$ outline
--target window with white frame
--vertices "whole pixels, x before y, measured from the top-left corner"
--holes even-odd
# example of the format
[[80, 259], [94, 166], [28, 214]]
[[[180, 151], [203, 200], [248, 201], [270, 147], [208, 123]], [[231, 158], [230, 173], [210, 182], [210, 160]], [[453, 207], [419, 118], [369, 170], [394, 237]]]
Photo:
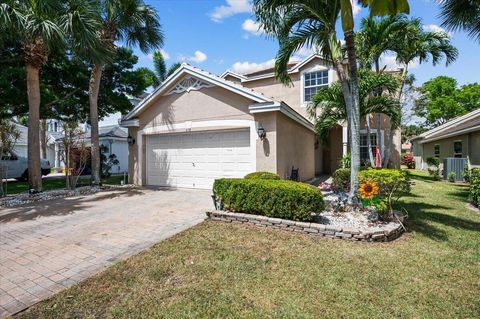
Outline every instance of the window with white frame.
[[328, 85], [328, 70], [324, 70], [322, 71], [318, 71], [304, 74], [304, 102], [309, 102], [318, 90]]
[[[361, 165], [364, 166], [370, 166], [370, 160], [368, 150], [368, 146], [367, 141], [368, 141], [366, 133], [361, 133], [360, 136], [360, 157]], [[377, 136], [376, 132], [371, 132], [370, 135], [372, 153], [374, 158], [375, 158], [376, 153], [377, 141]]]
[[454, 150], [453, 154], [455, 158], [462, 158], [463, 153], [462, 151], [462, 147], [463, 149], [462, 141], [455, 141], [454, 144]]

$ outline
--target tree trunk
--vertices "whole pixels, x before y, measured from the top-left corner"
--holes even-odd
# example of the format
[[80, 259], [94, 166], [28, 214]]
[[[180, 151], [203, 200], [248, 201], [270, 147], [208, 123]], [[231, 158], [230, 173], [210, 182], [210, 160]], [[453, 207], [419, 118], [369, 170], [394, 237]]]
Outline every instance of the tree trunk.
[[371, 135], [370, 118], [371, 118], [370, 114], [367, 114], [365, 117], [366, 125], [367, 137], [366, 135], [367, 140], [368, 156], [369, 156], [370, 166], [373, 167], [375, 166], [374, 159], [372, 151], [371, 139]]
[[[381, 115], [382, 114], [378, 113], [376, 115], [376, 136], [377, 146], [379, 147], [381, 146], [380, 142], [381, 144]], [[376, 59], [375, 62], [375, 71], [378, 75], [380, 72], [380, 64], [378, 59]], [[378, 92], [376, 93], [380, 95], [382, 94], [381, 90], [380, 92]]]
[[91, 176], [93, 184], [100, 184], [100, 158], [99, 139], [98, 116], [98, 98], [103, 65], [95, 65], [92, 70], [89, 87], [90, 118], [91, 132], [91, 160], [92, 176]]
[[358, 185], [358, 176], [357, 176], [360, 166], [360, 115], [359, 98], [356, 57], [354, 38], [354, 31], [348, 31], [344, 33], [347, 49], [348, 61], [349, 65], [351, 96], [351, 108], [350, 112], [351, 124], [350, 130], [351, 134], [351, 144], [350, 148], [351, 150], [350, 154], [351, 158], [351, 176], [350, 181], [351, 188], [348, 200], [351, 204], [354, 199]]
[[29, 107], [28, 124], [28, 180], [30, 188], [36, 191], [42, 191], [42, 180], [40, 158], [39, 131], [39, 123], [40, 93], [39, 72], [40, 68], [30, 64], [26, 64], [27, 78], [27, 91]]
[[[390, 126], [390, 130], [388, 140], [388, 142], [385, 154], [383, 164], [384, 168], [388, 166], [390, 160], [393, 147], [393, 136], [396, 128], [394, 124], [391, 121]], [[399, 107], [401, 107], [401, 101], [403, 89], [405, 84], [405, 80], [408, 72], [407, 66], [405, 66], [402, 73], [401, 80], [401, 84], [399, 89], [398, 96]]]
[[47, 120], [43, 119], [41, 120], [40, 121], [40, 132], [39, 130], [40, 138], [40, 156], [42, 159], [46, 159], [47, 157], [47, 146], [46, 127], [46, 121]]

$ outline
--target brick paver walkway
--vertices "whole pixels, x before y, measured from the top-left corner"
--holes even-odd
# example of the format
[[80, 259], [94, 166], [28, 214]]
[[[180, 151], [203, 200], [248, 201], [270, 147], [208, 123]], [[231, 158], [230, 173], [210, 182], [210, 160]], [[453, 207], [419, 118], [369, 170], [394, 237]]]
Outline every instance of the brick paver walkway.
[[144, 190], [132, 189], [100, 193], [92, 196], [54, 200], [15, 208], [0, 208], [0, 318], [16, 313], [53, 294], [96, 273], [119, 260], [134, 254], [161, 240], [201, 222], [205, 216], [205, 211], [212, 208], [209, 192], [196, 190]]

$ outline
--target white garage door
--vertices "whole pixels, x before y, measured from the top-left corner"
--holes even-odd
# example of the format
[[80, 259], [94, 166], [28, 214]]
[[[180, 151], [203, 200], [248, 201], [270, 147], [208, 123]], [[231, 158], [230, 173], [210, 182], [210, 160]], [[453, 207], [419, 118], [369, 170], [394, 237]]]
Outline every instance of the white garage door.
[[148, 185], [211, 189], [214, 179], [222, 177], [241, 177], [254, 170], [250, 147], [250, 135], [248, 130], [185, 133], [181, 134], [168, 134], [147, 136], [146, 142], [147, 162], [146, 172]]

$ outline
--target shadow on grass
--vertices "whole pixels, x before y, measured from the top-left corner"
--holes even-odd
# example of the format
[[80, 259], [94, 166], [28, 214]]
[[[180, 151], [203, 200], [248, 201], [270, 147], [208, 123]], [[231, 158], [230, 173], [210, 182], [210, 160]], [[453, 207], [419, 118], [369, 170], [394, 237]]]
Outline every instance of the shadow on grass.
[[6, 213], [0, 213], [0, 223], [4, 223], [12, 221], [26, 221], [35, 219], [39, 217], [64, 216], [75, 213], [93, 206], [95, 202], [106, 200], [110, 200], [117, 197], [130, 197], [144, 194], [141, 190], [133, 189], [128, 189], [124, 190], [119, 190], [109, 191], [105, 193], [97, 193], [96, 196], [92, 195], [81, 195], [77, 197], [64, 198], [60, 198], [35, 202], [6, 209]]
[[[396, 208], [405, 208], [409, 214], [409, 218], [407, 221], [408, 231], [413, 231], [418, 232], [434, 240], [448, 241], [448, 231], [444, 229], [441, 225], [446, 226], [453, 227], [457, 229], [480, 232], [480, 223], [467, 219], [455, 216], [454, 212], [460, 205], [464, 206], [468, 196], [468, 186], [461, 184], [454, 184], [455, 188], [453, 191], [444, 191], [445, 199], [449, 201], [450, 206], [429, 203], [421, 200], [417, 200], [410, 202], [401, 201]], [[429, 196], [424, 196], [413, 193], [404, 198], [426, 198]], [[426, 176], [413, 176], [413, 179], [419, 180]], [[442, 191], [440, 187], [438, 191]]]

